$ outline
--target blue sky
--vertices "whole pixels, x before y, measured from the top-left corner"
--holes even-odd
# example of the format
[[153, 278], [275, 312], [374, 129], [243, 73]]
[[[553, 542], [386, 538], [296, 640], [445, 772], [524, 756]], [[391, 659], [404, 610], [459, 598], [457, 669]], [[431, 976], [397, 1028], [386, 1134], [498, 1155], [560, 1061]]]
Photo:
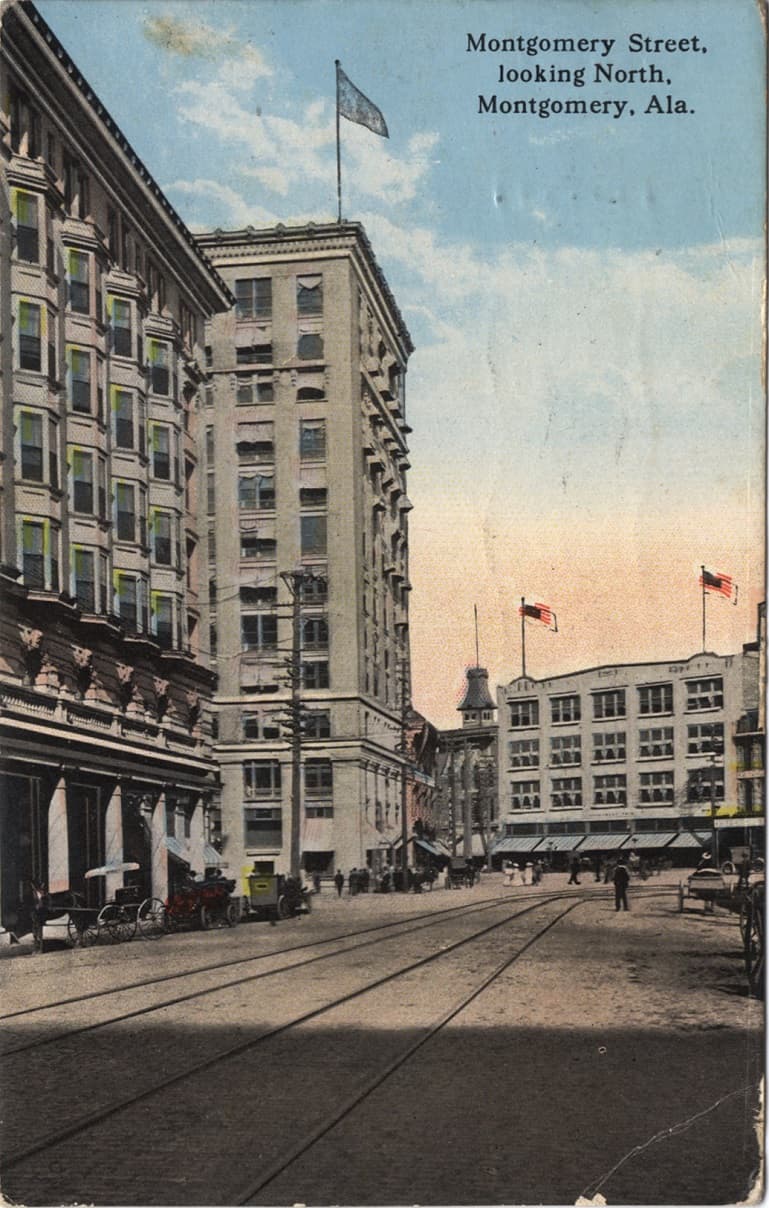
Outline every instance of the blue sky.
[[[698, 649], [700, 618], [696, 574], [700, 562], [734, 575], [742, 589], [737, 608], [712, 598], [708, 646], [725, 653], [754, 635], [756, 601], [762, 597], [763, 403], [760, 380], [764, 123], [764, 46], [758, 7], [750, 0], [506, 3], [499, 0], [214, 0], [39, 0], [40, 10], [192, 229], [335, 218], [334, 59], [385, 114], [391, 139], [342, 122], [344, 216], [363, 220], [416, 343], [407, 385], [412, 444], [412, 631], [415, 702], [435, 721], [450, 724], [465, 665], [474, 659], [472, 605], [480, 606], [482, 658], [496, 683], [519, 673], [519, 598], [546, 600], [559, 613], [559, 635], [533, 631], [526, 657], [531, 674], [548, 675], [603, 661], [681, 657]], [[498, 83], [498, 70], [585, 68], [589, 80], [597, 60], [623, 70], [657, 64], [668, 84]], [[636, 116], [478, 115], [479, 93], [501, 99], [625, 100]], [[467, 52], [467, 34], [491, 37], [614, 38], [610, 54]], [[698, 38], [708, 52], [628, 53], [632, 33], [655, 38]], [[685, 100], [691, 112], [678, 116], [642, 114], [651, 94]]]

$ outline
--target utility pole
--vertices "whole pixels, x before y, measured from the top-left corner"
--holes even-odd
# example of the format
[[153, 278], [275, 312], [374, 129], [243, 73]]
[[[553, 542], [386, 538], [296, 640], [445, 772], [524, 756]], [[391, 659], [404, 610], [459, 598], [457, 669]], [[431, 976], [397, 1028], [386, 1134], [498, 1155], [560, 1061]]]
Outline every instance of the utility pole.
[[473, 812], [472, 807], [472, 771], [467, 738], [463, 739], [463, 763], [462, 774], [463, 796], [463, 854], [466, 859], [472, 859]]
[[452, 742], [450, 753], [449, 782], [450, 822], [450, 831], [452, 856], [457, 856], [457, 831], [456, 827], [457, 807], [457, 778], [455, 754], [455, 748]]
[[291, 693], [290, 712], [292, 780], [291, 784], [289, 870], [291, 877], [299, 879], [301, 872], [301, 808], [302, 804], [301, 765], [301, 674], [301, 599], [304, 574], [300, 569], [290, 572], [281, 572], [280, 576], [291, 594], [292, 614], [292, 638], [289, 674]]

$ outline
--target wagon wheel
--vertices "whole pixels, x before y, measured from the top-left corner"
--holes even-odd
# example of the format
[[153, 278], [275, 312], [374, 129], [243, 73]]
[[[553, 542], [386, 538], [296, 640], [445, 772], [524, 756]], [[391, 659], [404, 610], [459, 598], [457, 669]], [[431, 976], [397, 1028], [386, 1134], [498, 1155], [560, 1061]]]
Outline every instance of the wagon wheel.
[[97, 923], [100, 933], [104, 934], [108, 942], [125, 942], [132, 939], [136, 930], [136, 915], [128, 912], [125, 908], [114, 903], [108, 903], [103, 907], [98, 916]]
[[137, 923], [140, 936], [145, 939], [155, 939], [166, 933], [170, 929], [168, 925], [165, 905], [159, 898], [147, 898], [141, 904], [137, 912]]
[[289, 919], [294, 914], [292, 907], [284, 893], [278, 898], [277, 909], [277, 914], [279, 919]]
[[678, 892], [678, 906], [679, 912], [683, 912], [684, 908], [685, 891], [682, 885], [679, 885]]
[[199, 911], [199, 919], [200, 925], [203, 930], [210, 930], [216, 925], [218, 920], [216, 914], [210, 907], [201, 904]]
[[745, 962], [750, 992], [757, 997], [764, 998], [764, 963], [765, 957], [764, 918], [764, 893], [762, 889], [754, 891], [750, 899], [749, 924], [745, 940]]
[[96, 916], [92, 914], [78, 913], [77, 915], [69, 914], [67, 925], [68, 940], [73, 947], [86, 947], [95, 944], [99, 937], [99, 931]]
[[749, 895], [743, 899], [741, 906], [739, 920], [739, 927], [743, 948], [747, 951], [748, 936], [751, 924], [751, 915], [752, 911], [751, 904], [751, 899]]
[[238, 924], [240, 920], [240, 914], [237, 902], [229, 899], [226, 905], [225, 914], [225, 920], [228, 926], [232, 927]]

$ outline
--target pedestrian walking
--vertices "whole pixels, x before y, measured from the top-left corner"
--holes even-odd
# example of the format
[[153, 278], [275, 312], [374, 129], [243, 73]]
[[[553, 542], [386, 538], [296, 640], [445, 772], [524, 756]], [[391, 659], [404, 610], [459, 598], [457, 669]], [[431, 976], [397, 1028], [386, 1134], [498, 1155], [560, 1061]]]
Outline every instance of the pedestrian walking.
[[622, 907], [626, 912], [629, 908], [628, 905], [627, 890], [630, 879], [630, 874], [628, 868], [621, 858], [615, 868], [613, 880], [615, 891], [615, 910], [619, 912]]
[[539, 884], [541, 883], [544, 871], [544, 866], [541, 860], [537, 859], [534, 865], [534, 884]]
[[571, 856], [570, 867], [570, 876], [568, 884], [573, 884], [580, 885], [579, 877], [580, 865], [576, 854]]
[[523, 881], [524, 885], [529, 885], [533, 884], [533, 862], [527, 862], [523, 871]]
[[602, 878], [602, 858], [599, 853], [595, 858], [595, 881], [600, 882]]
[[316, 871], [312, 875], [312, 879], [313, 889], [315, 893], [320, 893], [321, 889], [321, 880], [320, 873]]
[[511, 869], [511, 883], [515, 885], [519, 884], [519, 868], [517, 863], [513, 863]]
[[337, 870], [334, 877], [334, 881], [338, 896], [341, 897], [344, 884], [344, 874], [341, 870]]
[[510, 861], [505, 861], [503, 865], [504, 881], [505, 886], [509, 886], [511, 883], [513, 865]]

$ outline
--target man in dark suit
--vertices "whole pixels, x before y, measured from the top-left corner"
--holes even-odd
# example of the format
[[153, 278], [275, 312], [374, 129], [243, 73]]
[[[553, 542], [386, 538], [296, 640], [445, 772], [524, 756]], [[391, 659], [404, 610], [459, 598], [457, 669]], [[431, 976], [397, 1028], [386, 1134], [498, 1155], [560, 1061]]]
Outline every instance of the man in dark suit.
[[615, 908], [617, 912], [621, 909], [628, 910], [627, 890], [630, 878], [629, 871], [623, 859], [620, 859], [617, 865], [614, 873], [613, 880], [615, 891]]

